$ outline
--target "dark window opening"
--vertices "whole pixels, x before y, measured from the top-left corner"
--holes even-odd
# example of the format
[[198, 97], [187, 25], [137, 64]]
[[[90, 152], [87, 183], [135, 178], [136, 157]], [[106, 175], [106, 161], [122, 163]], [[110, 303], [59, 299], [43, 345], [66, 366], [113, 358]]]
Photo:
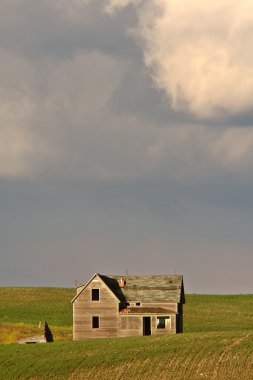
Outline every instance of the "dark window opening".
[[99, 289], [92, 289], [92, 301], [99, 301]]
[[99, 317], [97, 316], [93, 316], [92, 319], [92, 328], [94, 329], [98, 329], [99, 327]]
[[169, 328], [170, 324], [170, 317], [157, 317], [157, 329], [162, 329]]
[[143, 334], [144, 336], [149, 335], [151, 335], [151, 317], [143, 317]]
[[141, 304], [142, 303], [138, 302], [137, 301], [136, 306], [140, 306]]

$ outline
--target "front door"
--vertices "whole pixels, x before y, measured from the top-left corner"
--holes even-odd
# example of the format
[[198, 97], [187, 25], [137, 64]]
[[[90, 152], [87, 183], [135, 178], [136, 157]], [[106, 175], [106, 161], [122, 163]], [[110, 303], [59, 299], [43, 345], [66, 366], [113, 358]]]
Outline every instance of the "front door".
[[151, 335], [151, 317], [143, 317], [143, 335]]

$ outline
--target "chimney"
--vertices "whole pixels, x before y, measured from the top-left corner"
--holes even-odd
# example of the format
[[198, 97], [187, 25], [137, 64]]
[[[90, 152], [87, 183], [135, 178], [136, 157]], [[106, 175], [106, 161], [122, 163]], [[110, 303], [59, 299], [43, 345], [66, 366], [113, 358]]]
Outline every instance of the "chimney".
[[120, 288], [124, 288], [126, 284], [126, 280], [123, 278], [122, 277], [119, 281], [119, 286]]

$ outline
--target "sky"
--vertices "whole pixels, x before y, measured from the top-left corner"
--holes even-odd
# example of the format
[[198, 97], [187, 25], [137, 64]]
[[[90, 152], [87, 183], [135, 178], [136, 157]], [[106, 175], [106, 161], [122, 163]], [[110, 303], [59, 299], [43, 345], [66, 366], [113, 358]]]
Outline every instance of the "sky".
[[71, 287], [86, 282], [94, 273], [113, 274], [183, 274], [186, 293], [253, 293], [252, 267], [253, 263], [253, 15], [253, 3], [247, 0], [215, 0], [208, 2], [197, 0], [43, 0], [1, 0], [0, 8], [0, 286], [50, 286]]

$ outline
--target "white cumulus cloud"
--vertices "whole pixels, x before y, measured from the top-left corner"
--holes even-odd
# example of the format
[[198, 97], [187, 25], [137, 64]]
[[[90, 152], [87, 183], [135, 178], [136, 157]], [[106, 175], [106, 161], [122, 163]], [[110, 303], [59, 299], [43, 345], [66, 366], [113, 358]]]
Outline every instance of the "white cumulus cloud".
[[253, 41], [253, 4], [247, 0], [238, 1], [234, 0], [214, 0], [210, 3], [197, 0], [148, 0], [144, 1], [124, 0], [112, 0], [107, 3], [107, 9], [110, 13], [125, 6], [132, 4], [138, 5], [139, 24], [136, 28], [135, 35], [141, 42], [143, 50], [145, 63], [151, 73], [154, 82], [157, 87], [164, 91], [173, 107], [178, 110], [185, 109], [200, 117], [211, 117], [223, 115], [233, 116], [251, 111], [253, 107], [253, 53], [252, 49]]

